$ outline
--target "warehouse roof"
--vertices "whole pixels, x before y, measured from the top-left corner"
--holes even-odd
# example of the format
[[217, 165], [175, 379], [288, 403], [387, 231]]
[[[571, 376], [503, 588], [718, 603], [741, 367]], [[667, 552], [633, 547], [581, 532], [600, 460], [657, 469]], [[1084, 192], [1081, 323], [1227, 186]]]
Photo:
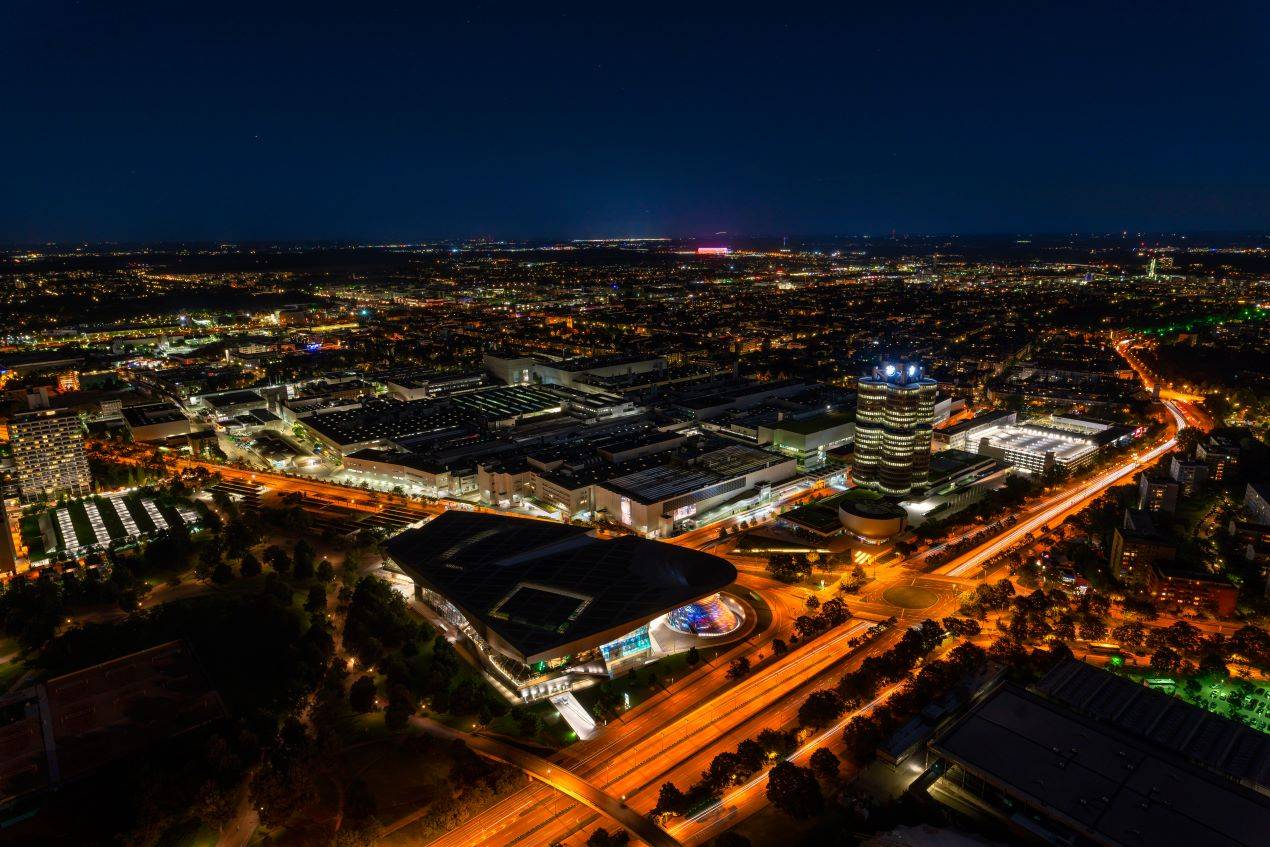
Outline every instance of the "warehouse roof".
[[1017, 687], [1007, 684], [983, 700], [968, 714], [930, 743], [933, 752], [984, 778], [990, 785], [1043, 812], [1097, 844], [1114, 845], [1186, 844], [1195, 847], [1264, 844], [1265, 833], [1270, 831], [1270, 799], [1188, 763], [1169, 749], [1133, 737]]

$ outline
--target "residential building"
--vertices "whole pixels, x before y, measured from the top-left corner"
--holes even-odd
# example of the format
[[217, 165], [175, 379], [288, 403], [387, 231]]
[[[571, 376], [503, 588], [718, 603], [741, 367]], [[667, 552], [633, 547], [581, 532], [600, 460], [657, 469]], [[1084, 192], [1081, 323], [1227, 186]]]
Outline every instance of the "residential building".
[[1168, 611], [1197, 613], [1202, 611], [1221, 617], [1227, 617], [1236, 610], [1238, 589], [1225, 578], [1205, 571], [1171, 565], [1167, 562], [1155, 561], [1148, 571], [1147, 589], [1159, 607]]
[[1177, 553], [1177, 544], [1158, 531], [1148, 512], [1141, 510], [1126, 510], [1122, 525], [1114, 530], [1110, 553], [1110, 567], [1116, 579], [1128, 583], [1145, 583], [1148, 579], [1150, 566], [1157, 562], [1173, 562]]
[[11, 445], [22, 498], [27, 500], [52, 499], [62, 495], [80, 496], [90, 492], [92, 480], [83, 442], [83, 432], [78, 416], [67, 410], [45, 409], [14, 414], [10, 424]]
[[1178, 482], [1170, 477], [1160, 475], [1145, 471], [1139, 478], [1138, 508], [1144, 511], [1173, 514], [1176, 510], [1180, 487]]

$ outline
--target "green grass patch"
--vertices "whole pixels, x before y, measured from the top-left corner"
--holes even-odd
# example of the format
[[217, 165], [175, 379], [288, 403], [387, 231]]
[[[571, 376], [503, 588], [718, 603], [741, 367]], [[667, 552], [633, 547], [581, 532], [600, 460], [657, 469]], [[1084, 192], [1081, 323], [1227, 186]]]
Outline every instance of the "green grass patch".
[[91, 523], [84, 509], [83, 502], [75, 501], [66, 506], [69, 515], [80, 545], [90, 545], [96, 543], [96, 536]]
[[144, 506], [141, 501], [141, 497], [135, 493], [125, 498], [125, 503], [135, 522], [138, 528], [141, 533], [149, 534], [155, 532], [157, 528], [149, 516]]
[[20, 523], [20, 529], [23, 542], [29, 549], [31, 559], [41, 558], [46, 553], [43, 533], [41, 529], [39, 520], [41, 512], [32, 512], [22, 516]]
[[106, 498], [97, 497], [92, 499], [96, 505], [106, 528], [112, 539], [116, 541], [124, 539], [128, 534], [111, 501]]
[[156, 506], [158, 510], [167, 522], [170, 527], [180, 527], [185, 523], [181, 518], [178, 512], [170, 503], [156, 500]]

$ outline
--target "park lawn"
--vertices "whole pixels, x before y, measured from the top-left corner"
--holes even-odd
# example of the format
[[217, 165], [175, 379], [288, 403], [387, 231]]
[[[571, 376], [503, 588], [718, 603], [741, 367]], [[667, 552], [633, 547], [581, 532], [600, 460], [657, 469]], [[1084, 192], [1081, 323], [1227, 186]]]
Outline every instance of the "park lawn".
[[[629, 694], [630, 708], [634, 708], [664, 689], [676, 679], [681, 678], [700, 664], [712, 661], [724, 648], [712, 648], [700, 652], [700, 660], [696, 666], [689, 666], [686, 652], [669, 655], [615, 679], [606, 681], [608, 688], [622, 706], [619, 711], [624, 710], [625, 696]], [[592, 709], [601, 696], [600, 685], [594, 685], [574, 692], [578, 699], [587, 709]]]
[[523, 738], [530, 742], [548, 745], [557, 748], [563, 748], [576, 741], [577, 736], [567, 722], [559, 714], [549, 700], [541, 700], [522, 708], [538, 715], [542, 722], [542, 731], [535, 737], [526, 737], [521, 731], [515, 716], [511, 713], [496, 718], [487, 726], [490, 732], [514, 738]]

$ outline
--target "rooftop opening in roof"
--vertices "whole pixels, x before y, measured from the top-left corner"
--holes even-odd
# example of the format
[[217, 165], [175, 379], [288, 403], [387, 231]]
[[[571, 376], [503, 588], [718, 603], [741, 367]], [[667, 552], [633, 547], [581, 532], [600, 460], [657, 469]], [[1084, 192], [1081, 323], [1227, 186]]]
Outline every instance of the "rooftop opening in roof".
[[493, 618], [509, 621], [544, 630], [563, 633], [591, 602], [592, 598], [541, 585], [518, 583], [512, 591], [496, 604], [488, 615]]

